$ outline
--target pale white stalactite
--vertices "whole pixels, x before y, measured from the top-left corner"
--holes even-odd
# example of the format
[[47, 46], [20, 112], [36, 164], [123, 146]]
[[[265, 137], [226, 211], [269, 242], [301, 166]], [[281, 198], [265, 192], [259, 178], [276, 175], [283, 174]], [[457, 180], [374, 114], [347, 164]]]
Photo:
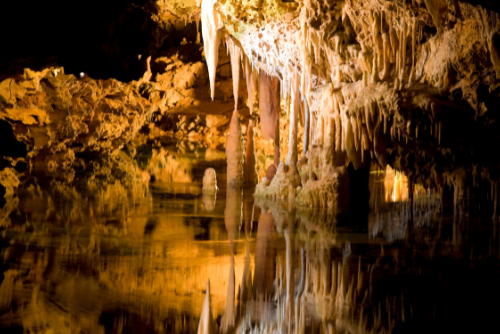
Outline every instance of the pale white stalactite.
[[239, 94], [240, 72], [240, 68], [241, 50], [240, 46], [235, 43], [229, 36], [227, 39], [227, 43], [230, 55], [231, 66], [232, 70], [233, 92], [235, 103], [235, 109], [238, 109]]
[[207, 285], [206, 294], [203, 304], [197, 334], [217, 334], [218, 332], [216, 323], [214, 322], [211, 310], [210, 293], [210, 283], [211, 282], [207, 281]]
[[300, 106], [300, 91], [299, 87], [300, 83], [300, 75], [296, 72], [292, 72], [291, 89], [291, 108], [289, 130], [289, 147], [286, 162], [287, 165], [296, 165], [298, 160], [297, 145], [298, 118]]
[[202, 0], [201, 9], [202, 32], [204, 41], [204, 51], [209, 73], [211, 92], [211, 98], [214, 99], [215, 91], [215, 82], [218, 59], [218, 48], [221, 41], [221, 34], [220, 30], [223, 26], [223, 23], [219, 13], [215, 10], [214, 6], [218, 0]]
[[312, 105], [312, 101], [309, 95], [311, 91], [312, 83], [312, 62], [310, 40], [310, 32], [307, 23], [307, 14], [306, 7], [302, 7], [299, 18], [300, 24], [300, 29], [296, 35], [296, 41], [299, 47], [300, 55], [302, 59], [302, 71], [301, 84], [303, 95], [309, 104]]

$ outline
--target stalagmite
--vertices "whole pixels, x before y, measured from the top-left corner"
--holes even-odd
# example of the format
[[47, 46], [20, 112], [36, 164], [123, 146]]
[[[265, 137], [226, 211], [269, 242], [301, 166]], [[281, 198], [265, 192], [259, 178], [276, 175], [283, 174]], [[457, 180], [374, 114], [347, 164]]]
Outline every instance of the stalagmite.
[[211, 310], [210, 295], [210, 281], [207, 281], [206, 295], [203, 304], [197, 334], [218, 334], [217, 326], [213, 319]]
[[216, 173], [214, 169], [213, 168], [209, 168], [205, 170], [202, 183], [203, 185], [202, 190], [203, 194], [212, 195], [214, 195], [217, 191], [218, 190], [216, 178]]
[[241, 187], [243, 180], [244, 156], [244, 150], [242, 132], [240, 121], [237, 111], [234, 109], [230, 124], [230, 131], [228, 137], [226, 146], [227, 166], [227, 180], [228, 186], [235, 187]]
[[215, 81], [218, 58], [218, 49], [221, 39], [221, 33], [219, 30], [223, 27], [223, 23], [219, 14], [214, 7], [218, 0], [202, 0], [201, 9], [202, 32], [204, 43], [204, 51], [209, 73], [209, 77], [211, 90], [211, 98], [214, 99], [215, 91]]
[[232, 71], [233, 89], [233, 93], [235, 102], [234, 108], [238, 110], [239, 94], [240, 73], [241, 51], [240, 46], [235, 43], [232, 38], [228, 37], [227, 39], [227, 43], [230, 55], [231, 67]]

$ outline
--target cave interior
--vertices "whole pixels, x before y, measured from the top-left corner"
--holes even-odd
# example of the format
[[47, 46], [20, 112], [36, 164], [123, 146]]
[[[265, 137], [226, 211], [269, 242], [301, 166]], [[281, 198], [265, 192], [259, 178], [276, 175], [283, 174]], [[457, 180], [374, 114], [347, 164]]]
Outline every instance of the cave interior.
[[500, 162], [500, 8], [493, 0], [91, 0], [80, 3], [45, 0], [2, 4], [0, 76], [0, 331], [4, 333], [388, 333], [497, 332], [500, 290], [500, 211], [499, 204]]

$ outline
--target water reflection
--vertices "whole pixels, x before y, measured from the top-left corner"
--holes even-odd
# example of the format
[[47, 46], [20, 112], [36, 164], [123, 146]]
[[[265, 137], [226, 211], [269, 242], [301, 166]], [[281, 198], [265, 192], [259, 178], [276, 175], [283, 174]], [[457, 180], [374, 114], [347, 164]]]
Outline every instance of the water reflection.
[[[171, 182], [163, 172], [148, 173], [154, 161], [163, 161], [157, 155], [144, 163], [123, 155], [76, 169], [72, 178], [38, 172], [27, 176], [16, 202], [12, 202], [1, 225], [0, 332], [53, 333], [183, 333], [248, 332], [347, 333], [480, 331], [493, 326], [500, 307], [487, 303], [500, 297], [499, 280], [500, 237], [498, 223], [433, 215], [437, 205], [433, 194], [426, 193], [415, 197], [414, 220], [409, 220], [409, 202], [386, 202], [385, 174], [371, 173], [371, 213], [365, 218], [293, 207], [287, 202], [263, 201], [252, 196], [252, 189], [241, 188], [237, 177], [228, 178], [226, 161], [210, 162], [185, 154], [189, 183]], [[215, 169], [220, 190], [208, 199], [201, 195], [203, 174], [208, 166]]]

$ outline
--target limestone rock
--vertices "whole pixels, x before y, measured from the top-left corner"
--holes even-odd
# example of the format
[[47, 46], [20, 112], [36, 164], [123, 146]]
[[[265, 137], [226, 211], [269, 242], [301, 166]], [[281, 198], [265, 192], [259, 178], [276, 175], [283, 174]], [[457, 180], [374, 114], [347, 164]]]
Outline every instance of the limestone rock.
[[130, 141], [151, 115], [151, 103], [139, 95], [138, 91], [130, 84], [126, 84], [112, 79], [104, 80], [94, 80], [87, 77], [79, 79], [72, 75], [65, 75], [63, 68], [49, 68], [37, 73], [26, 68], [24, 75], [4, 80], [0, 85], [0, 118], [9, 122], [12, 126], [16, 138], [29, 146], [28, 159], [33, 165], [55, 167], [59, 166], [68, 167], [75, 160], [75, 153], [110, 154]]

